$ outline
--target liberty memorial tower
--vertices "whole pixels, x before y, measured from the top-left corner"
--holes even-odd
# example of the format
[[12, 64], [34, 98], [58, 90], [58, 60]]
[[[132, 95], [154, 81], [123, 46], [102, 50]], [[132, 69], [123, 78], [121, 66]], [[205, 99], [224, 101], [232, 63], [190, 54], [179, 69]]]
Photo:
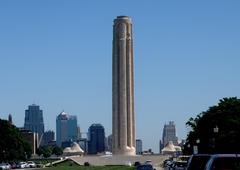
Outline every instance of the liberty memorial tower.
[[133, 63], [133, 49], [132, 30], [132, 26], [131, 19], [127, 16], [119, 16], [114, 20], [113, 31], [113, 45], [112, 62], [113, 66], [112, 75], [112, 128], [113, 139], [113, 154], [120, 155], [135, 155], [135, 132], [134, 97], [134, 86]]

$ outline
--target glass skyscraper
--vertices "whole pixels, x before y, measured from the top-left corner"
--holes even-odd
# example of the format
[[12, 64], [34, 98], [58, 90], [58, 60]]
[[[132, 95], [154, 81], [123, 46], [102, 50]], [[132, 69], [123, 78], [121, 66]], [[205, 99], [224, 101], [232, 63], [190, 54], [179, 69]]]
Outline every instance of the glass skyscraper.
[[62, 142], [66, 142], [69, 141], [75, 142], [77, 139], [78, 134], [77, 129], [77, 117], [72, 115], [70, 115], [64, 112], [62, 112], [57, 116], [56, 123], [56, 141], [57, 145], [61, 147], [62, 146]]
[[55, 138], [55, 134], [54, 131], [49, 131], [51, 130], [44, 132], [42, 140], [42, 143], [40, 144], [44, 145], [48, 145], [52, 142], [53, 142]]
[[142, 148], [142, 140], [140, 139], [136, 139], [136, 153], [137, 155], [141, 155], [143, 151]]
[[32, 104], [33, 105], [29, 105], [27, 110], [25, 110], [25, 118], [24, 129], [29, 130], [33, 132], [38, 133], [38, 135], [41, 139], [41, 137], [44, 132], [44, 125], [43, 116], [43, 112], [38, 105]]
[[105, 151], [105, 132], [104, 127], [100, 124], [93, 124], [89, 127], [88, 134], [88, 139], [89, 137], [88, 146], [88, 153], [91, 154], [95, 154], [100, 153]]

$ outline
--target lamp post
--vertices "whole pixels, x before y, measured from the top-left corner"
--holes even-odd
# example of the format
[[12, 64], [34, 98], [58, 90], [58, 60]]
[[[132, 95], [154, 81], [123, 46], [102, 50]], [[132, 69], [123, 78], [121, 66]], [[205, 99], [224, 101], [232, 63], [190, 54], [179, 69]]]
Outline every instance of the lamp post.
[[217, 125], [213, 128], [214, 135], [213, 133], [213, 152], [216, 152], [216, 138], [217, 134], [219, 131], [219, 129]]
[[28, 153], [24, 152], [25, 158], [26, 161], [27, 159], [27, 154]]
[[219, 129], [217, 125], [215, 125], [217, 126], [213, 128], [213, 130], [215, 134], [219, 132]]
[[200, 139], [197, 139], [196, 141], [196, 145], [193, 146], [193, 154], [198, 154], [199, 152], [199, 147]]
[[3, 152], [3, 159], [5, 163], [5, 150], [1, 151]]

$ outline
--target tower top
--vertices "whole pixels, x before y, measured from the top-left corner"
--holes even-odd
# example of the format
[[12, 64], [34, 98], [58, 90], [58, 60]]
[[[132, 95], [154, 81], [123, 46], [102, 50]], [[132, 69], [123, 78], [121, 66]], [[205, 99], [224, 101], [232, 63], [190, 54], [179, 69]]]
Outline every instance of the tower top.
[[123, 15], [121, 16], [117, 16], [117, 17], [114, 21], [115, 23], [120, 21], [120, 22], [124, 21], [123, 22], [131, 23], [131, 18], [129, 16], [125, 16]]
[[117, 16], [118, 19], [130, 19], [130, 17], [128, 16], [121, 15], [123, 16]]

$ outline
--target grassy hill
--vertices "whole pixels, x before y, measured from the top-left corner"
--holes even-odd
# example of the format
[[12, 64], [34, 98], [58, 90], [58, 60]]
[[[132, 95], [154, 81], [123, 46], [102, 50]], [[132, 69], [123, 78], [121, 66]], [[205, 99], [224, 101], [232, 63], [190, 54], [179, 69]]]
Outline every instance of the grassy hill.
[[88, 166], [80, 166], [74, 163], [75, 162], [68, 161], [64, 161], [66, 162], [63, 162], [48, 168], [40, 169], [38, 170], [132, 170], [136, 169], [134, 167], [122, 166], [90, 166], [92, 165]]

